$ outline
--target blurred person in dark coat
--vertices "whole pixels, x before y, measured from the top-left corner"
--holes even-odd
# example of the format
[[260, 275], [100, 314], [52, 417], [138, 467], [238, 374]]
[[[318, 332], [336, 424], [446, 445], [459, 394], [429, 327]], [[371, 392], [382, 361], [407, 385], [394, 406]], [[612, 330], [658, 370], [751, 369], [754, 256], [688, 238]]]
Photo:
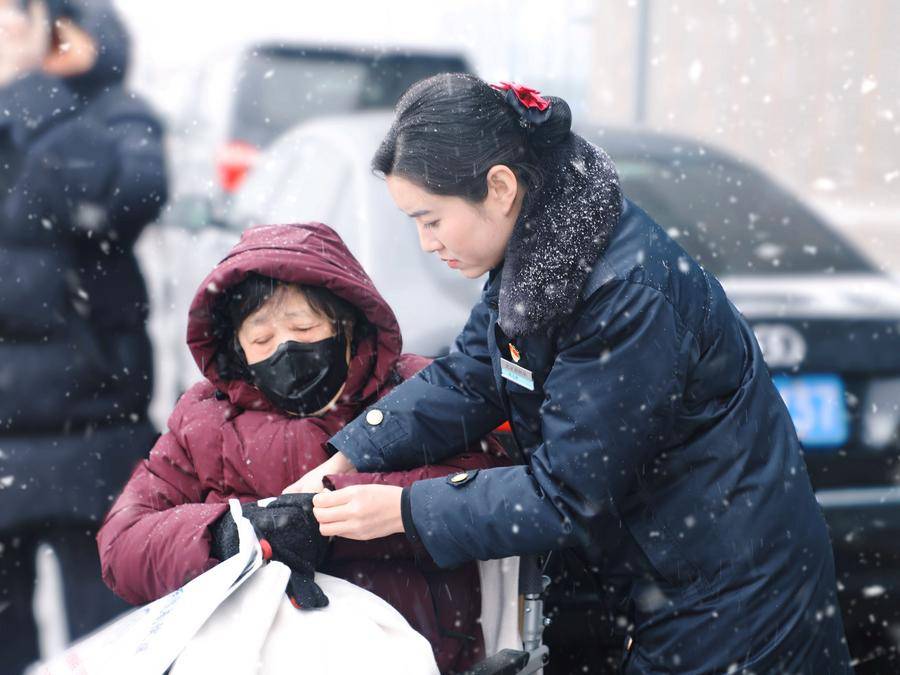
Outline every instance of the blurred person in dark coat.
[[143, 227], [156, 218], [167, 196], [160, 123], [144, 102], [122, 89], [129, 49], [128, 34], [108, 3], [92, 0], [58, 0], [49, 3], [0, 0], [0, 506], [0, 626], [3, 672], [18, 672], [38, 656], [37, 630], [32, 615], [36, 548], [42, 540], [51, 544], [60, 558], [70, 637], [78, 638], [125, 608], [102, 584], [94, 537], [99, 521], [156, 434], [146, 417], [152, 381], [151, 348], [145, 329], [147, 294], [132, 248]]

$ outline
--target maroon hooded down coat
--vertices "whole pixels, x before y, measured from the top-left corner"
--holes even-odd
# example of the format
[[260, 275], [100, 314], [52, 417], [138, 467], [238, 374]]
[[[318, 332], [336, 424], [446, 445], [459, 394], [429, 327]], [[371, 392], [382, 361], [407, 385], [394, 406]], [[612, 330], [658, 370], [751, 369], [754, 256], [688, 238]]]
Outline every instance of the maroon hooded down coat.
[[[367, 406], [429, 363], [426, 358], [401, 354], [401, 337], [395, 315], [335, 231], [321, 224], [259, 226], [245, 232], [238, 244], [202, 283], [190, 309], [187, 343], [206, 380], [199, 382], [182, 396], [168, 422], [168, 428], [133, 474], [105, 520], [98, 537], [103, 577], [111, 589], [130, 603], [146, 603], [167, 594], [220, 562], [210, 556], [210, 525], [227, 511], [227, 500], [232, 497], [245, 501], [274, 496], [329, 457], [326, 441]], [[253, 272], [293, 283], [324, 287], [356, 306], [377, 330], [357, 342], [349, 367], [346, 389], [338, 405], [322, 417], [302, 418], [290, 416], [273, 407], [253, 385], [241, 380], [221, 380], [214, 359], [219, 346], [213, 335], [212, 305], [221, 294]], [[459, 671], [483, 658], [483, 639], [479, 625], [480, 597], [477, 569], [473, 562], [452, 570], [439, 570], [423, 548], [413, 548], [403, 534], [368, 542], [334, 539], [329, 559], [321, 570], [350, 581], [377, 594], [398, 609], [412, 626], [431, 642], [441, 672]], [[508, 464], [493, 439], [443, 464], [399, 472], [340, 475], [325, 479], [335, 488], [363, 482], [406, 486], [419, 479], [437, 477], [460, 470]]]

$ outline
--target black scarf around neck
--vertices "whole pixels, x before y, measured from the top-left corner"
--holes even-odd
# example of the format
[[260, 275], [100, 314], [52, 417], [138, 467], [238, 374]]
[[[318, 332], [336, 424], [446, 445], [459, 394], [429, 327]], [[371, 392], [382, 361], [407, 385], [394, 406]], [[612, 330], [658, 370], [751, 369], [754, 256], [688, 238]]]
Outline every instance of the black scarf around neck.
[[611, 160], [604, 151], [574, 133], [569, 138], [543, 157], [540, 166], [544, 179], [534, 192], [527, 193], [507, 249], [501, 274], [499, 301], [500, 328], [510, 337], [536, 333], [572, 313], [578, 302], [584, 284], [597, 261], [605, 249], [611, 232], [618, 221], [622, 206], [618, 176]]

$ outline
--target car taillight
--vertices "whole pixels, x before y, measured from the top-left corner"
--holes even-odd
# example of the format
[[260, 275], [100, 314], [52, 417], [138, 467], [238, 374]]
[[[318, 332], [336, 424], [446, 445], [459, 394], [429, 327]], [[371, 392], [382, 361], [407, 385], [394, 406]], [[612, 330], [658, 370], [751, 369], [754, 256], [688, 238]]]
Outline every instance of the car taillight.
[[864, 407], [862, 413], [862, 439], [864, 444], [875, 450], [881, 450], [896, 443], [900, 429], [900, 378], [873, 380], [869, 385], [865, 397]]
[[217, 168], [220, 185], [225, 191], [230, 193], [235, 191], [239, 188], [247, 174], [253, 167], [260, 152], [258, 148], [251, 144], [243, 141], [231, 141], [223, 147], [219, 154]]

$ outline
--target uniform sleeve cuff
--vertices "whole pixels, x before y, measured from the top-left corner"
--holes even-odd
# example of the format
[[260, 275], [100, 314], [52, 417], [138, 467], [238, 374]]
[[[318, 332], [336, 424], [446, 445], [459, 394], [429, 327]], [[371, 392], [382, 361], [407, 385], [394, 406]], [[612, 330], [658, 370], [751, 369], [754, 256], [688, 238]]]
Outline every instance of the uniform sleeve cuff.
[[359, 472], [373, 472], [386, 471], [387, 467], [384, 462], [379, 448], [372, 440], [368, 431], [364, 429], [362, 424], [351, 422], [328, 441], [330, 448], [335, 451], [340, 451], [353, 465]]
[[413, 520], [411, 509], [411, 492], [409, 487], [404, 487], [401, 496], [401, 517], [405, 533], [409, 541], [413, 544], [420, 544], [420, 539]]

